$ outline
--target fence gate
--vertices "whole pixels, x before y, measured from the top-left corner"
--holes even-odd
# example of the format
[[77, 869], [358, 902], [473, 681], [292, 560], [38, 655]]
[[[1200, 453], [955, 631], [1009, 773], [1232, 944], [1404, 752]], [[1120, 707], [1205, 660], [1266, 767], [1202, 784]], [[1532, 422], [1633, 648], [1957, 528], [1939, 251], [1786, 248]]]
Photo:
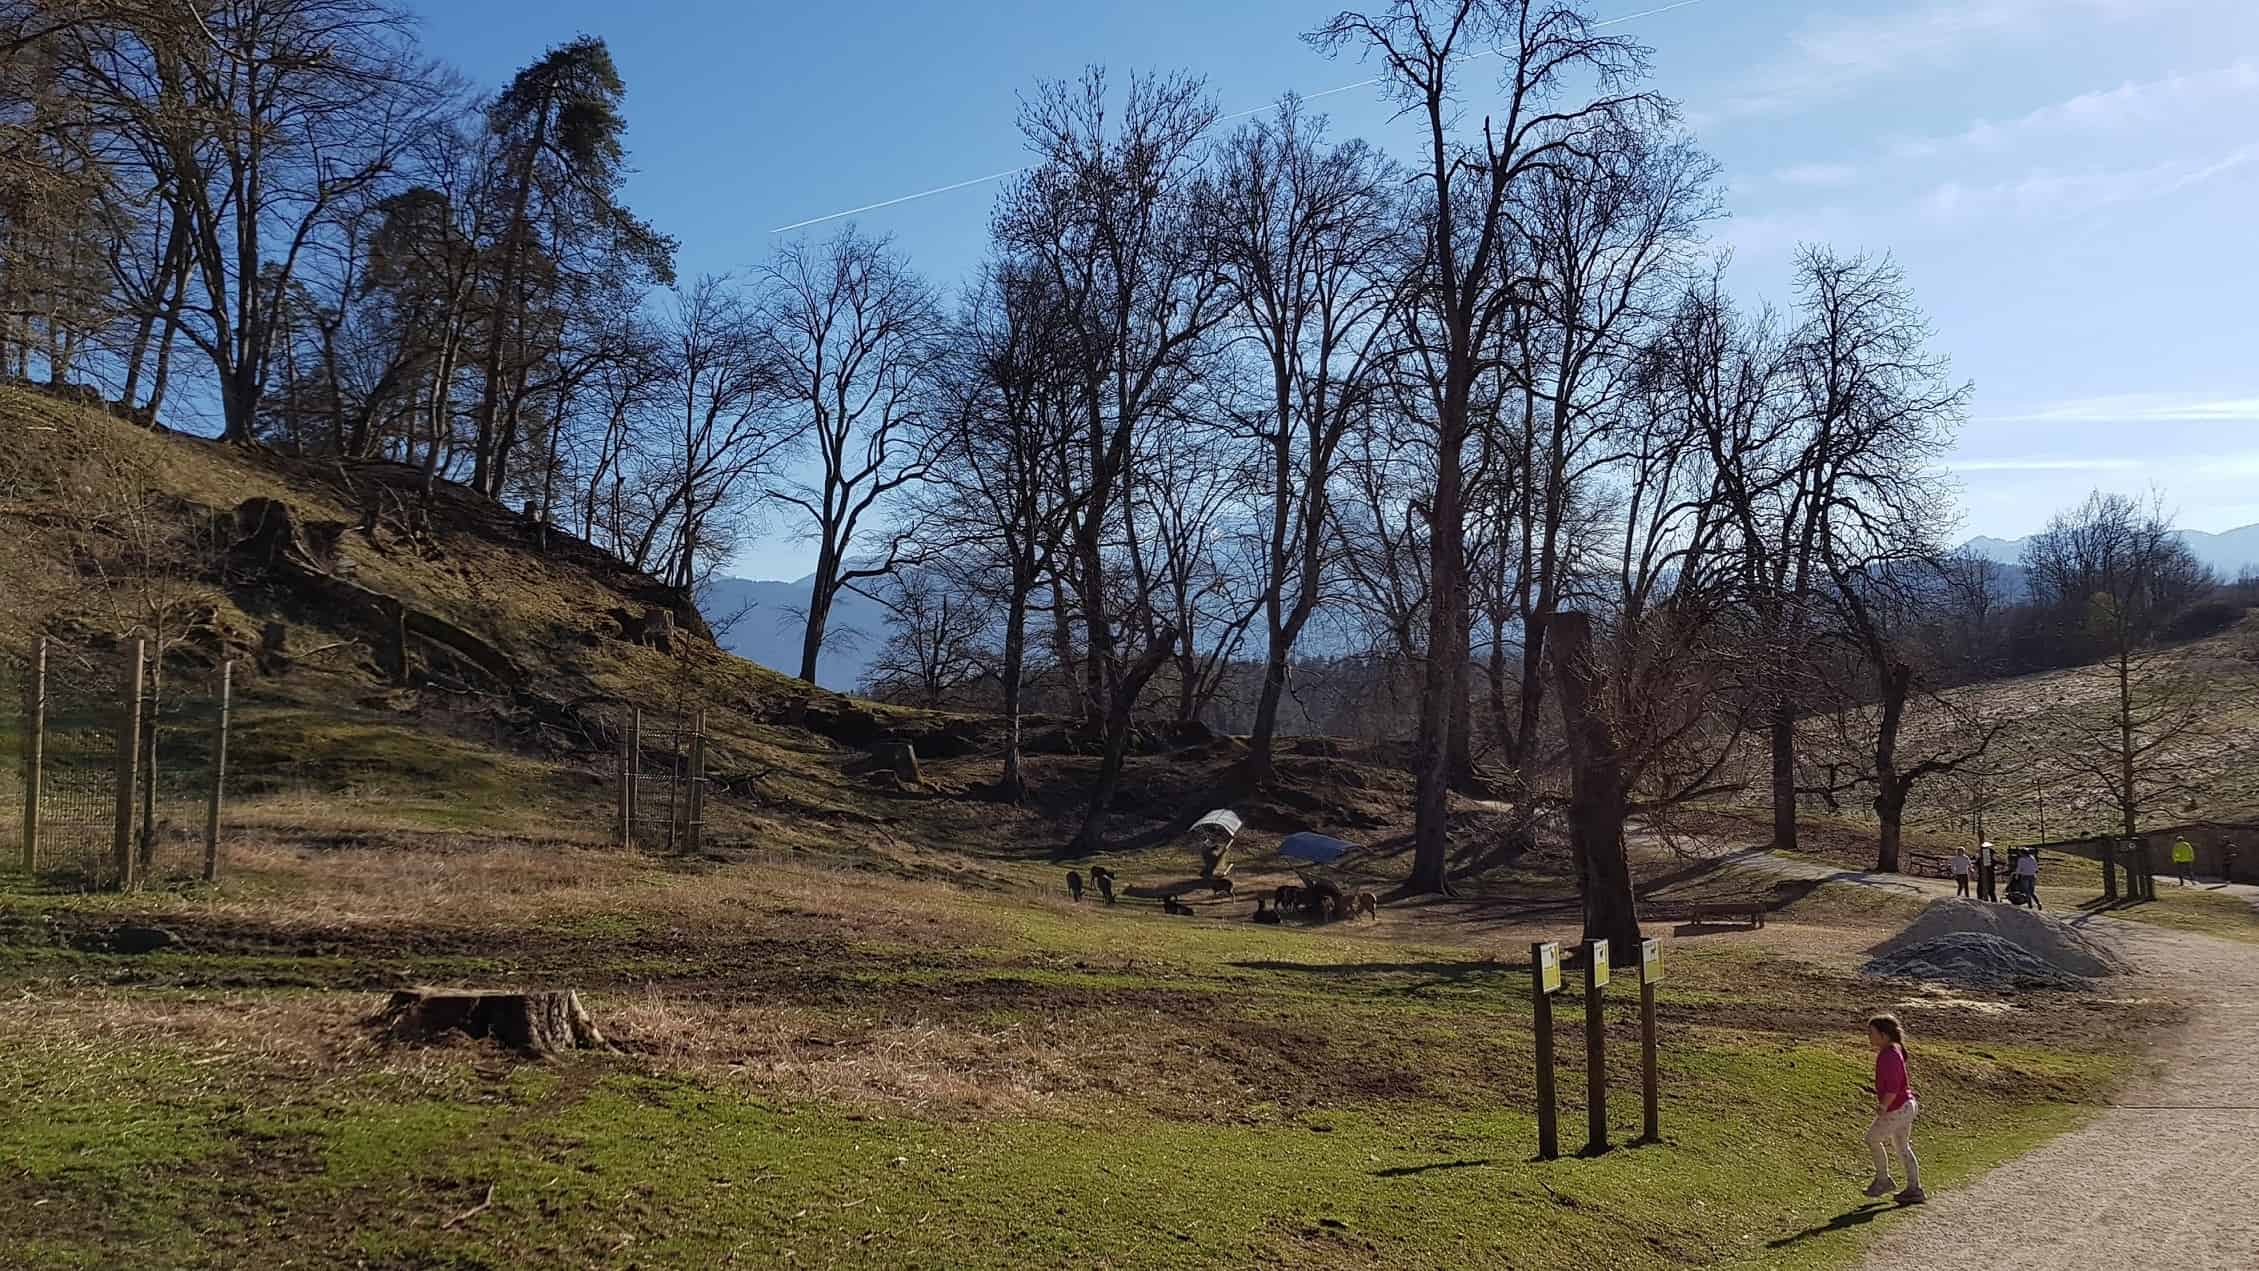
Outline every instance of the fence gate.
[[707, 796], [705, 709], [676, 714], [670, 724], [653, 725], [639, 707], [623, 710], [618, 765], [616, 825], [618, 844], [697, 854], [703, 847]]
[[7, 734], [9, 754], [1, 784], [12, 825], [6, 866], [68, 885], [112, 887], [217, 875], [220, 807], [232, 666], [167, 669], [142, 640], [122, 641], [114, 650], [90, 652], [43, 640], [27, 654], [0, 659], [0, 675], [21, 705]]

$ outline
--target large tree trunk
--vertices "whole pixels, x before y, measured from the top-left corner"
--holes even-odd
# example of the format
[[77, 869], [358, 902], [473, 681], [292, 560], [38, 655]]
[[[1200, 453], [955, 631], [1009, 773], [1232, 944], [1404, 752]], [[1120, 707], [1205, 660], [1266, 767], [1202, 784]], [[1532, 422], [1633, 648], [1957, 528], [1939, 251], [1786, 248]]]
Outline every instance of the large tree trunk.
[[1022, 705], [1026, 636], [1028, 585], [1020, 584], [1013, 587], [1008, 603], [1000, 680], [1006, 735], [999, 794], [1003, 800], [1016, 804], [1026, 801], [1027, 788], [1022, 747]]
[[1797, 846], [1798, 836], [1795, 779], [1795, 725], [1793, 704], [1784, 696], [1774, 702], [1770, 724], [1771, 786], [1773, 829], [1773, 849], [1792, 850]]
[[1463, 443], [1466, 435], [1472, 371], [1454, 366], [1438, 422], [1438, 476], [1430, 513], [1430, 557], [1427, 649], [1422, 667], [1418, 733], [1413, 758], [1415, 801], [1414, 863], [1408, 886], [1414, 893], [1448, 893], [1448, 795], [1453, 779], [1451, 734], [1464, 688], [1467, 631], [1464, 538]]
[[1145, 684], [1169, 658], [1179, 633], [1167, 628], [1133, 666], [1126, 667], [1114, 679], [1114, 687], [1108, 695], [1101, 763], [1084, 823], [1070, 846], [1071, 853], [1087, 855], [1103, 848], [1105, 822], [1122, 773], [1133, 720], [1134, 705]]
[[1896, 765], [1896, 745], [1912, 680], [1912, 667], [1898, 661], [1884, 666], [1881, 677], [1881, 715], [1878, 723], [1874, 756], [1877, 791], [1873, 804], [1880, 826], [1876, 872], [1900, 873], [1903, 812], [1909, 793]]
[[1251, 779], [1258, 782], [1268, 780], [1273, 772], [1273, 752], [1279, 711], [1281, 707], [1288, 672], [1287, 645], [1274, 637], [1265, 664], [1264, 674], [1249, 742], [1249, 752], [1244, 762], [1244, 770]]
[[1639, 947], [1642, 938], [1624, 836], [1629, 796], [1612, 726], [1604, 711], [1608, 688], [1593, 655], [1590, 619], [1582, 613], [1555, 614], [1552, 657], [1571, 763], [1570, 828], [1583, 890], [1584, 939], [1608, 939], [1612, 953], [1629, 959]]

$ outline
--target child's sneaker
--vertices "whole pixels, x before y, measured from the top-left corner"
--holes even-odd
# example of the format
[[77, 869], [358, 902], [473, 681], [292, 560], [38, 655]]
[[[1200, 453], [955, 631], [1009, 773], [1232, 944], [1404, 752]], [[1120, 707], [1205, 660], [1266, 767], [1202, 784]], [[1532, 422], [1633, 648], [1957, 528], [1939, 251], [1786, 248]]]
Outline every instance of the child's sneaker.
[[1880, 1198], [1890, 1194], [1894, 1185], [1888, 1177], [1879, 1177], [1873, 1181], [1865, 1188], [1864, 1193], [1868, 1198]]
[[1901, 1191], [1896, 1195], [1895, 1200], [1902, 1205], [1918, 1205], [1927, 1201], [1926, 1192], [1920, 1186], [1914, 1186]]

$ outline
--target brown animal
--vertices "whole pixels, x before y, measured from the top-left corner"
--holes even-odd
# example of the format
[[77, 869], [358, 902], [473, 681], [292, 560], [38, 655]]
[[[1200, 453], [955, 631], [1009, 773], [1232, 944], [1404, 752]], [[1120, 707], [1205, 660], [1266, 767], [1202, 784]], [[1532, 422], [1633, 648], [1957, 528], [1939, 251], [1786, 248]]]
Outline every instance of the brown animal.
[[1174, 895], [1164, 897], [1164, 913], [1176, 915], [1190, 915], [1194, 912], [1191, 907], [1177, 900]]
[[1299, 906], [1301, 899], [1301, 888], [1290, 884], [1281, 884], [1274, 890], [1273, 902], [1280, 911], [1285, 911]]
[[1235, 886], [1232, 879], [1228, 877], [1218, 877], [1207, 880], [1212, 894], [1224, 897], [1233, 897], [1235, 890]]
[[1250, 920], [1258, 924], [1269, 925], [1279, 925], [1281, 921], [1281, 914], [1279, 910], [1266, 908], [1266, 901], [1258, 897], [1257, 908]]
[[1361, 890], [1354, 898], [1354, 911], [1377, 921], [1377, 898], [1371, 890]]
[[1101, 866], [1090, 869], [1091, 879], [1108, 905], [1115, 903], [1114, 888], [1114, 875], [1109, 869]]
[[1066, 884], [1072, 900], [1078, 903], [1082, 897], [1084, 886], [1083, 877], [1079, 872], [1070, 870], [1066, 876]]
[[1320, 880], [1303, 891], [1303, 905], [1311, 915], [1322, 921], [1339, 917], [1344, 913], [1343, 894], [1340, 888], [1330, 881]]

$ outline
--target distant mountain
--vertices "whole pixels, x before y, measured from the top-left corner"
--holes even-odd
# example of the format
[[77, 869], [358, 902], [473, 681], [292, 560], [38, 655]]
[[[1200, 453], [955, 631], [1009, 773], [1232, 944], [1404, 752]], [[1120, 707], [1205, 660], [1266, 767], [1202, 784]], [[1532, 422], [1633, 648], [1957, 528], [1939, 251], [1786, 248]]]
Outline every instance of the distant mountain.
[[[722, 646], [742, 657], [790, 676], [799, 674], [805, 625], [803, 617], [813, 584], [813, 575], [794, 581], [724, 578], [713, 581], [699, 596], [700, 612], [715, 627]], [[854, 691], [887, 635], [889, 617], [884, 607], [856, 592], [842, 592], [833, 604], [826, 647], [817, 662], [817, 681], [821, 687], [838, 691]]]
[[[2232, 581], [2247, 570], [2259, 572], [2259, 523], [2216, 533], [2190, 530], [2179, 531], [2178, 536], [2198, 559], [2226, 581]], [[2019, 565], [2029, 537], [2009, 540], [1979, 535], [1964, 544], [1964, 549], [1981, 557], [2011, 565]]]

